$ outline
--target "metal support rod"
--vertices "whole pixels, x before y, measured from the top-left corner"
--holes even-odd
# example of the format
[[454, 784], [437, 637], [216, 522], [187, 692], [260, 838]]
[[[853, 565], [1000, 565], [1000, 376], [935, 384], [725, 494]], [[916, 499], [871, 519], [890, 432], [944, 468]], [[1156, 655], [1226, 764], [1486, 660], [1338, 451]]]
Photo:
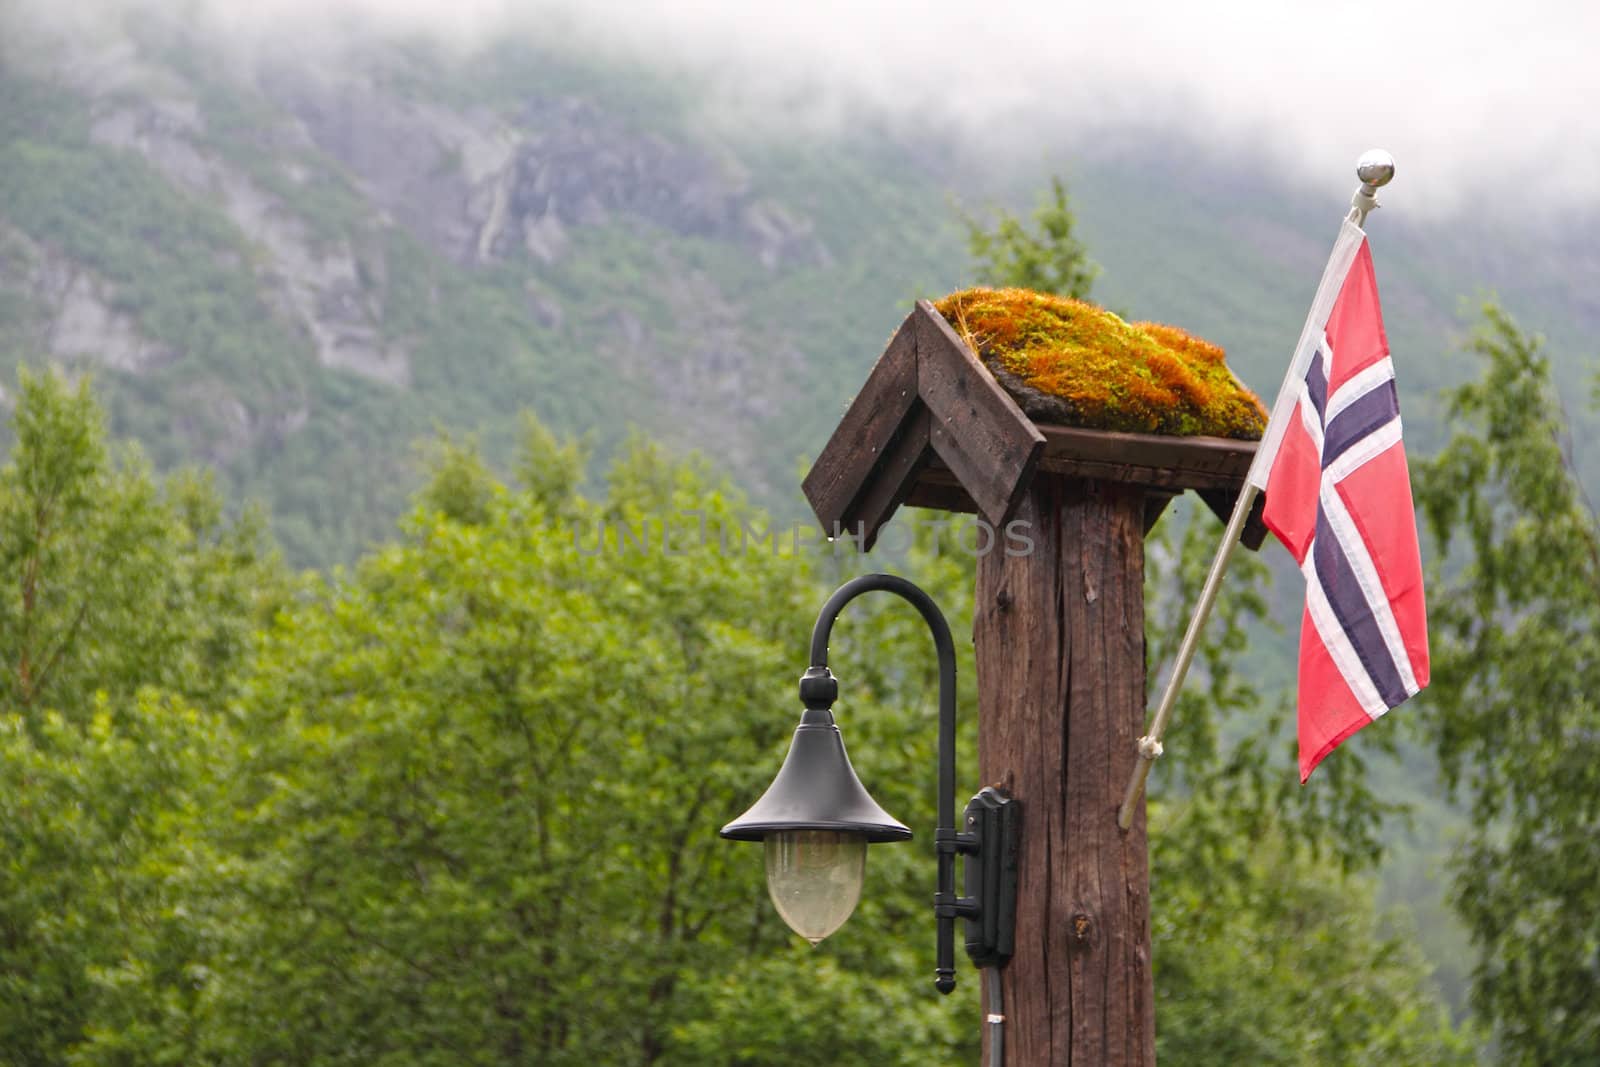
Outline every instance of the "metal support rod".
[[[956, 659], [953, 639], [947, 621], [936, 604], [922, 589], [904, 578], [886, 574], [869, 574], [850, 580], [833, 593], [822, 608], [812, 632], [810, 659], [812, 667], [828, 667], [828, 641], [833, 623], [845, 605], [865, 592], [880, 590], [896, 594], [916, 607], [931, 629], [937, 651], [939, 684], [938, 763], [938, 787], [936, 837], [956, 834], [954, 804], [956, 773]], [[948, 993], [955, 988], [954, 929], [956, 905], [936, 909], [936, 986], [941, 993]], [[938, 874], [936, 901], [956, 901], [954, 848], [938, 850]]]
[[1248, 483], [1240, 493], [1202, 589], [1201, 594], [1182, 641], [1171, 674], [1149, 731], [1138, 743], [1138, 761], [1118, 813], [1118, 827], [1125, 831], [1131, 827], [1134, 814], [1154, 760], [1162, 754], [1161, 740], [1219, 591], [1222, 578], [1237, 546], [1245, 523], [1259, 491], [1254, 485]]
[[1004, 1031], [1005, 1017], [1003, 1007], [1003, 994], [1000, 967], [991, 967], [986, 969], [988, 976], [989, 1004], [986, 1019], [989, 1037], [989, 1054], [988, 1067], [1004, 1067]]
[[[1256, 474], [1264, 456], [1259, 452], [1238, 498], [1182, 642], [1168, 683], [1148, 733], [1138, 741], [1138, 760], [1118, 812], [1118, 828], [1129, 831], [1153, 762], [1162, 754], [1161, 740], [1217, 595], [1223, 575], [1237, 545], [1251, 507], [1259, 493]], [[1388, 152], [1376, 149], [1364, 153], [1357, 161], [1356, 172], [1361, 184], [1353, 197], [1347, 220], [1359, 228], [1370, 212], [1378, 207], [1377, 190], [1392, 180], [1396, 163]], [[1272, 415], [1275, 422], [1290, 410], [1283, 402], [1291, 383], [1305, 369], [1292, 359]], [[1263, 435], [1263, 448], [1272, 440], [1273, 426], [1270, 422]], [[1317, 303], [1314, 299], [1312, 316], [1308, 316], [1307, 329], [1311, 326]], [[1329, 279], [1326, 270], [1318, 299]], [[1296, 352], [1306, 344], [1304, 331]]]

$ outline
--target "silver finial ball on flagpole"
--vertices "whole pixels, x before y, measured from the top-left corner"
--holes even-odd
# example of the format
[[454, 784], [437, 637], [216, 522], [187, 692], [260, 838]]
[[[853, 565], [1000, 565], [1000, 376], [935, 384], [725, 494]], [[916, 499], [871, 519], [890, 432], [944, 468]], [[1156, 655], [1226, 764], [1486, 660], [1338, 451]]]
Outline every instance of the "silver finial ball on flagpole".
[[1387, 151], [1380, 149], [1372, 149], [1363, 153], [1357, 161], [1356, 172], [1359, 179], [1364, 185], [1374, 188], [1382, 187], [1392, 180], [1395, 172], [1395, 164], [1393, 156]]

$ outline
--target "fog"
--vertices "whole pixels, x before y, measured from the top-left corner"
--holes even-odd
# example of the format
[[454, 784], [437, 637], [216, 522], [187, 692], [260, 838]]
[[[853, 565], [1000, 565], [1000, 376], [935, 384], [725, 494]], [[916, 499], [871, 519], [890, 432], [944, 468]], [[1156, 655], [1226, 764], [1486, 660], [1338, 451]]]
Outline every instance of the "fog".
[[614, 58], [643, 61], [704, 83], [709, 117], [755, 113], [796, 131], [886, 119], [936, 121], [986, 153], [1093, 152], [1132, 133], [1147, 139], [1176, 131], [1214, 146], [1228, 166], [1261, 170], [1341, 194], [1350, 191], [1352, 161], [1365, 147], [1386, 146], [1399, 160], [1400, 176], [1387, 199], [1420, 214], [1534, 212], [1595, 207], [1600, 180], [1600, 62], [1600, 5], [1585, 3], [1390, 3], [1356, 6], [1258, 2], [1199, 4], [1169, 0], [1088, 6], [1058, 3], [816, 2], [782, 5], [714, 0], [681, 3], [544, 0], [76, 0], [69, 16], [55, 0], [11, 0], [31, 17], [69, 20], [83, 32], [138, 4], [173, 11], [230, 44], [291, 39], [328, 48], [375, 34], [431, 34], [466, 53], [501, 34], [519, 34]]

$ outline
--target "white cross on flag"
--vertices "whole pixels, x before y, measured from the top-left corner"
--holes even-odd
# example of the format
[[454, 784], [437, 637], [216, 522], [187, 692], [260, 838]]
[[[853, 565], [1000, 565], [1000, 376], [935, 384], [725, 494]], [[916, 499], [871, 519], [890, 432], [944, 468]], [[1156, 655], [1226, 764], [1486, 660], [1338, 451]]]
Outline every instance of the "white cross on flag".
[[1370, 252], [1362, 229], [1348, 221], [1342, 230], [1296, 351], [1295, 364], [1279, 397], [1248, 479], [1267, 493], [1263, 519], [1298, 562], [1307, 584], [1300, 642], [1298, 690], [1299, 763], [1302, 782], [1340, 742], [1429, 684], [1429, 660], [1420, 555], [1393, 368], [1384, 331]]

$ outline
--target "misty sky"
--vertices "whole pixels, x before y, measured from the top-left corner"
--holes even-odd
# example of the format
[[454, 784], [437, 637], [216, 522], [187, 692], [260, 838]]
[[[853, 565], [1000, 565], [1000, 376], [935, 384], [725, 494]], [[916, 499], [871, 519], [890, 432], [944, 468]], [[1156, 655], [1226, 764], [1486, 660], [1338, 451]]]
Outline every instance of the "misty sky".
[[[1171, 1], [1082, 4], [1010, 1], [752, 4], [749, 0], [626, 3], [610, 0], [180, 0], [204, 7], [204, 18], [238, 36], [374, 22], [395, 33], [427, 30], [468, 49], [497, 33], [559, 34], [586, 50], [646, 59], [712, 83], [716, 107], [767, 109], [797, 123], [847, 123], [865, 116], [934, 115], [982, 141], [1019, 148], [1009, 131], [1046, 129], [1054, 152], [1091, 146], [1127, 130], [1178, 129], [1217, 146], [1236, 166], [1263, 166], [1347, 196], [1353, 158], [1371, 145], [1389, 148], [1399, 160], [1400, 177], [1385, 199], [1411, 211], [1595, 209], [1600, 181], [1600, 2], [1504, 2], [1301, 4], [1288, 0], [1210, 4]], [[93, 9], [159, 0], [76, 0], [79, 19]]]

